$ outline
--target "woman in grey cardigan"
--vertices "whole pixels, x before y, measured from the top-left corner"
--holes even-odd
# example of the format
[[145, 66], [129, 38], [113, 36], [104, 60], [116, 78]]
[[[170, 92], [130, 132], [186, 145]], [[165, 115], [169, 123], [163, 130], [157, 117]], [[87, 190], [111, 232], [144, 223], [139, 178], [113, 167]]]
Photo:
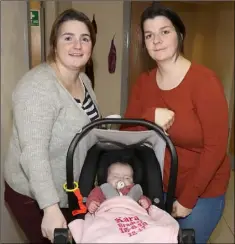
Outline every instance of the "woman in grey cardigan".
[[86, 15], [71, 9], [64, 12], [56, 19], [51, 31], [49, 61], [34, 68], [24, 75], [18, 84], [13, 94], [13, 132], [5, 165], [5, 180], [6, 184], [5, 199], [15, 217], [30, 243], [46, 243], [53, 240], [54, 228], [67, 227], [66, 218], [67, 197], [62, 187], [66, 180], [66, 155], [70, 142], [78, 131], [89, 122], [100, 117], [96, 99], [89, 78], [80, 70], [89, 62], [95, 42], [95, 34], [90, 21]]

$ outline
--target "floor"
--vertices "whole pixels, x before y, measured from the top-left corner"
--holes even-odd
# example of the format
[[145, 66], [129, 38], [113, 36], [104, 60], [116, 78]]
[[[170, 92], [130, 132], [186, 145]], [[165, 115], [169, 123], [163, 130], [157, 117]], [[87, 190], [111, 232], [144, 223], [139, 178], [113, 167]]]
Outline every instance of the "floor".
[[222, 219], [221, 220], [214, 231], [210, 239], [209, 243], [235, 243], [234, 238], [234, 171], [232, 171], [229, 186], [226, 195], [226, 204]]

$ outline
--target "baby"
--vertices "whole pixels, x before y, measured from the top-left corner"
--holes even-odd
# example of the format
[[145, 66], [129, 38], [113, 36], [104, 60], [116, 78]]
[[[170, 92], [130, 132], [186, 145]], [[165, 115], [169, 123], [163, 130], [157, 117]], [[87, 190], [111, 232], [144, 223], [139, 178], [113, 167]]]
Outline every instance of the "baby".
[[[104, 194], [104, 190], [105, 190], [115, 194], [112, 195], [127, 195], [131, 196], [131, 192], [134, 197], [135, 193], [137, 193], [137, 195], [141, 192], [142, 194], [142, 190], [140, 186], [141, 185], [135, 185], [133, 182], [133, 170], [131, 166], [127, 163], [119, 162], [115, 162], [109, 166], [108, 170], [107, 183], [99, 187], [95, 187], [91, 192], [88, 197], [86, 203], [88, 210], [91, 214], [95, 212], [103, 201], [105, 201], [106, 197]], [[141, 195], [138, 201], [141, 206], [146, 210], [150, 207], [151, 203], [150, 199], [145, 196]]]

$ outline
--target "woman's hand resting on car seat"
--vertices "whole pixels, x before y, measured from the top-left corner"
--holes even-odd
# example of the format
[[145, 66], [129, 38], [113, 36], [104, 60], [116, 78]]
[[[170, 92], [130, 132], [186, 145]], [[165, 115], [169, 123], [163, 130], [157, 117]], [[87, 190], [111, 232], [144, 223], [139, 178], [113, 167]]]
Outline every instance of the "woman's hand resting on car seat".
[[54, 236], [54, 232], [55, 228], [67, 228], [67, 223], [57, 203], [44, 209], [44, 215], [43, 217], [41, 226], [42, 234], [45, 238], [47, 238], [52, 242], [53, 242]]
[[176, 200], [173, 204], [172, 214], [171, 215], [175, 218], [181, 218], [179, 217], [183, 218], [187, 217], [190, 213], [191, 215], [192, 209], [185, 208], [184, 206], [183, 206]]
[[156, 108], [155, 111], [155, 123], [159, 126], [166, 132], [172, 125], [174, 121], [175, 116], [174, 112], [166, 108]]

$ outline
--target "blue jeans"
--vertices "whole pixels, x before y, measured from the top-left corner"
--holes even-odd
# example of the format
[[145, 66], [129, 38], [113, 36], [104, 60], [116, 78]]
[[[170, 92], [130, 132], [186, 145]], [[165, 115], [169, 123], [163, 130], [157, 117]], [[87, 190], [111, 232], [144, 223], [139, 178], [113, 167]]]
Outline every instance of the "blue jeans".
[[199, 198], [197, 202], [197, 203], [193, 209], [191, 214], [185, 218], [181, 218], [177, 219], [181, 229], [187, 229], [185, 228], [194, 229], [195, 233], [196, 244], [206, 244], [210, 237], [212, 233], [222, 216], [225, 204], [225, 195], [220, 195], [222, 196], [211, 198]]

